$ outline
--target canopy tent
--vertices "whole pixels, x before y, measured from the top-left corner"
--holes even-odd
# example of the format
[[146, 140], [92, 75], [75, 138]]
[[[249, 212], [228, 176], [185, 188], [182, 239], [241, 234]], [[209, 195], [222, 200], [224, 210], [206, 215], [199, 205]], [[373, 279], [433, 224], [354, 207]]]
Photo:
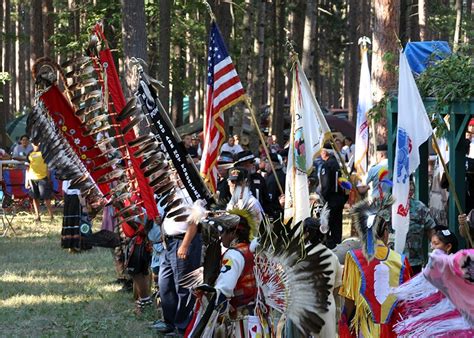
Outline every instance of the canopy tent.
[[26, 114], [21, 116], [20, 116], [7, 123], [5, 130], [12, 143], [16, 143], [19, 139], [20, 137], [26, 133], [26, 123], [28, 115]]
[[411, 42], [407, 43], [406, 47], [404, 52], [406, 56], [411, 69], [414, 73], [418, 75], [422, 73], [428, 66], [436, 61], [440, 60], [445, 58], [451, 54], [451, 49], [446, 41], [424, 41], [422, 42]]

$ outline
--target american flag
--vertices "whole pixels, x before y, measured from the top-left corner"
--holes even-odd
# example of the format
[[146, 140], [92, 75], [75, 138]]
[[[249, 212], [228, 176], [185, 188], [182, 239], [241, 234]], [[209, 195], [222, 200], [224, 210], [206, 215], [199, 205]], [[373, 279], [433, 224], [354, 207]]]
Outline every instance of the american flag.
[[217, 160], [221, 146], [225, 137], [223, 111], [231, 106], [244, 99], [245, 92], [239, 78], [231, 59], [227, 52], [224, 42], [216, 23], [213, 21], [211, 27], [209, 42], [208, 57], [208, 72], [206, 109], [204, 123], [204, 145], [200, 170], [202, 175], [213, 193], [216, 191], [217, 181]]

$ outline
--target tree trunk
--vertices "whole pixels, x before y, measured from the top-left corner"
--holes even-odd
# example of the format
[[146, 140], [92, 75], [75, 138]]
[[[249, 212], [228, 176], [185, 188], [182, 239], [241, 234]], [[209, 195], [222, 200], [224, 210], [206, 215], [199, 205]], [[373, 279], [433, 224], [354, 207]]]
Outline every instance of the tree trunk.
[[253, 95], [254, 101], [254, 105], [257, 109], [256, 113], [259, 115], [263, 108], [266, 103], [264, 100], [265, 82], [265, 29], [266, 7], [266, 2], [256, 0], [256, 4], [258, 13], [257, 18], [257, 31], [256, 38], [254, 44], [255, 65], [254, 66], [254, 76], [253, 80], [255, 89]]
[[[467, 0], [466, 3], [466, 12], [465, 17], [466, 17], [465, 21], [469, 23], [471, 23], [472, 17], [472, 0]], [[469, 44], [472, 37], [471, 36], [467, 31], [464, 38], [464, 43]]]
[[159, 57], [158, 80], [162, 81], [164, 88], [160, 89], [160, 99], [166, 111], [169, 112], [170, 88], [170, 68], [171, 24], [171, 14], [172, 0], [160, 0], [159, 19]]
[[286, 0], [282, 0], [274, 5], [274, 20], [276, 36], [274, 43], [274, 90], [273, 94], [274, 100], [272, 116], [272, 134], [276, 135], [278, 139], [282, 139], [284, 126], [285, 106], [284, 108], [285, 98], [285, 61], [284, 57], [285, 49], [285, 28], [286, 18], [285, 14]]
[[399, 0], [375, 0], [374, 7], [374, 12], [375, 16], [374, 21], [373, 41], [372, 64], [372, 77], [375, 103], [379, 101], [387, 91], [391, 90], [396, 88], [397, 78], [395, 73], [387, 71], [385, 67], [390, 56], [392, 56], [392, 64], [395, 65], [398, 58], [399, 45], [395, 33], [399, 32]]
[[310, 84], [313, 93], [315, 93], [316, 85], [315, 87], [314, 70], [315, 66], [313, 62], [314, 60], [314, 49], [315, 41], [317, 38], [316, 24], [317, 18], [317, 0], [308, 0], [306, 8], [305, 18], [304, 25], [304, 34], [302, 51], [301, 55], [302, 65], [304, 71]]
[[[374, 92], [374, 101], [379, 102], [386, 93], [396, 88], [397, 84], [397, 78], [396, 73], [392, 71], [388, 71], [386, 67], [395, 66], [398, 59], [398, 55], [399, 45], [395, 33], [399, 31], [399, 14], [400, 4], [399, 0], [375, 0], [374, 5], [374, 26], [373, 33], [372, 72], [372, 88]], [[386, 120], [382, 119], [376, 130], [378, 143], [386, 142]]]
[[52, 56], [52, 52], [53, 46], [50, 39], [54, 33], [54, 17], [53, 0], [42, 0], [43, 25], [43, 35], [44, 55], [51, 58]]
[[130, 61], [132, 57], [140, 58], [147, 62], [147, 48], [146, 21], [144, 7], [144, 0], [138, 1], [130, 1], [122, 0], [122, 25], [123, 47], [126, 88], [124, 88], [125, 94], [128, 97], [132, 95], [135, 86], [133, 73], [133, 69], [130, 64]]
[[[254, 15], [255, 9], [250, 0], [245, 0], [244, 6], [245, 10], [241, 27], [243, 32], [242, 37], [242, 42], [241, 46], [240, 57], [237, 61], [237, 70], [244, 88], [248, 94], [253, 98], [255, 89], [251, 80], [251, 63], [254, 59], [253, 52], [253, 47], [252, 43], [254, 38]], [[234, 108], [235, 112], [233, 119], [234, 125], [233, 134], [242, 135], [244, 118], [246, 109], [244, 104], [240, 103]], [[255, 106], [255, 102], [253, 102], [254, 108]]]
[[427, 25], [427, 14], [428, 8], [425, 0], [418, 0], [418, 21], [420, 32], [420, 41], [427, 41], [431, 40], [431, 36], [430, 31]]
[[[10, 59], [11, 45], [9, 37], [10, 31], [10, 18], [10, 7], [11, 5], [10, 0], [4, 0], [2, 6], [1, 13], [1, 19], [3, 22], [4, 28], [1, 30], [5, 33], [2, 39], [2, 49], [3, 59], [1, 72], [10, 72]], [[2, 99], [0, 103], [0, 127], [0, 145], [5, 146], [10, 143], [6, 134], [5, 126], [9, 119], [10, 103], [10, 82], [6, 82], [3, 86], [1, 94], [2, 95]]]
[[29, 106], [32, 105], [34, 89], [33, 88], [33, 83], [31, 75], [31, 66], [30, 57], [32, 48], [31, 43], [31, 27], [30, 23], [32, 19], [31, 18], [31, 6], [24, 6], [24, 30], [25, 34], [24, 53], [25, 81], [25, 85], [24, 90], [26, 98], [25, 104]]
[[[31, 53], [30, 57], [31, 61], [32, 66], [36, 60], [44, 56], [44, 52], [43, 29], [42, 4], [42, 0], [32, 0], [31, 3]], [[38, 29], [39, 26], [42, 29]]]
[[[17, 106], [18, 102], [17, 97], [17, 93], [16, 88], [18, 79], [17, 64], [18, 59], [17, 54], [17, 42], [18, 38], [17, 34], [16, 25], [18, 20], [15, 20], [15, 15], [13, 15], [13, 20], [10, 19], [10, 36], [9, 40], [10, 50], [10, 69], [9, 71], [11, 75], [10, 88], [10, 103], [9, 116], [11, 120], [19, 110]], [[10, 6], [10, 13], [16, 13], [16, 3], [11, 1]]]
[[461, 27], [462, 17], [462, 0], [455, 0], [456, 19], [454, 37], [453, 47], [453, 51], [456, 52], [458, 48], [459, 44]]
[[306, 23], [302, 24], [302, 18], [306, 17], [307, 10], [306, 12], [307, 6], [307, 1], [309, 6], [314, 1], [300, 0], [292, 0], [292, 12], [290, 16], [291, 20], [291, 35], [290, 39], [293, 41], [296, 52], [300, 55], [302, 54], [305, 34], [305, 27]]
[[183, 91], [183, 85], [182, 80], [185, 76], [185, 59], [183, 55], [184, 48], [180, 40], [173, 48], [175, 62], [174, 65], [172, 81], [172, 99], [171, 118], [175, 127], [183, 125], [183, 100], [184, 96]]
[[348, 57], [346, 70], [344, 76], [346, 80], [345, 83], [347, 90], [345, 87], [346, 99], [344, 106], [348, 109], [349, 115], [349, 120], [355, 122], [357, 113], [358, 86], [360, 55], [358, 45], [358, 38], [364, 35], [360, 33], [361, 27], [357, 27], [360, 17], [370, 16], [370, 11], [359, 16], [359, 7], [356, 0], [349, 0], [348, 27], [348, 39], [349, 44], [346, 49], [348, 52]]
[[23, 106], [29, 105], [29, 102], [27, 102], [26, 93], [28, 92], [28, 88], [26, 78], [27, 71], [28, 69], [26, 59], [27, 61], [27, 50], [26, 46], [27, 42], [25, 41], [27, 36], [25, 33], [25, 24], [27, 23], [24, 5], [20, 1], [17, 10], [18, 18], [17, 25], [18, 49], [17, 47], [18, 61], [18, 79], [17, 86], [16, 90], [18, 94], [18, 105], [20, 110], [23, 110]]

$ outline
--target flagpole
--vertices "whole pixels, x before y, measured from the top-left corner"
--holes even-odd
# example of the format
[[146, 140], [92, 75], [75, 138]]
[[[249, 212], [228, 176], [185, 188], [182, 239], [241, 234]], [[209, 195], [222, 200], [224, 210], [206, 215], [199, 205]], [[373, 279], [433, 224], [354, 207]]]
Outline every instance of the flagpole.
[[279, 189], [281, 194], [283, 195], [284, 194], [284, 190], [283, 190], [278, 178], [277, 174], [272, 161], [271, 160], [269, 151], [267, 147], [258, 123], [252, 106], [250, 97], [246, 94], [245, 93], [245, 98], [244, 100], [247, 107], [249, 109], [252, 121], [254, 124], [258, 134], [261, 142], [270, 165], [272, 171], [275, 177], [275, 180]]

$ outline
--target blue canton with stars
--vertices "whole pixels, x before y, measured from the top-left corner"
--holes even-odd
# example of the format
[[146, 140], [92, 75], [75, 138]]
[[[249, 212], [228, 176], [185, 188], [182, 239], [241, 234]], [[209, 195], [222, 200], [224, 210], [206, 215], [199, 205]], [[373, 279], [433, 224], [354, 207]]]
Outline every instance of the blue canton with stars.
[[214, 76], [213, 72], [214, 70], [214, 66], [224, 59], [228, 57], [227, 49], [226, 48], [221, 34], [215, 22], [212, 22], [211, 29], [209, 44], [208, 55], [208, 79], [207, 84], [212, 87], [214, 83]]

